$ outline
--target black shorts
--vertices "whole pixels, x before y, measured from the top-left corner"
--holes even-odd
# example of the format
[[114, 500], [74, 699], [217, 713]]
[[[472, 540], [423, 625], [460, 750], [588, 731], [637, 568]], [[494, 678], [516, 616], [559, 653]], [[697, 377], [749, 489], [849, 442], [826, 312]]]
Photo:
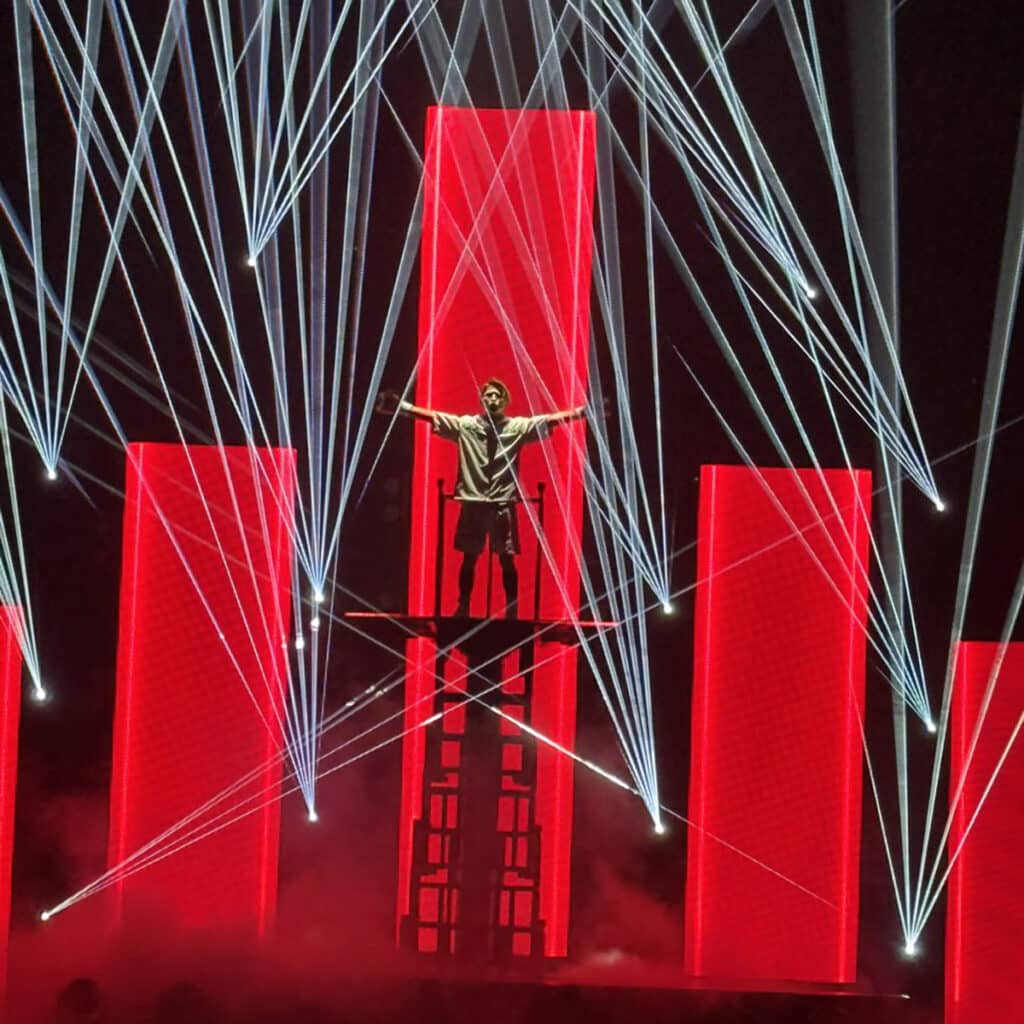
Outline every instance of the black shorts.
[[499, 555], [519, 555], [518, 517], [516, 503], [479, 502], [462, 502], [454, 540], [455, 550], [470, 554], [478, 554], [482, 552], [485, 542], [489, 539], [492, 552]]

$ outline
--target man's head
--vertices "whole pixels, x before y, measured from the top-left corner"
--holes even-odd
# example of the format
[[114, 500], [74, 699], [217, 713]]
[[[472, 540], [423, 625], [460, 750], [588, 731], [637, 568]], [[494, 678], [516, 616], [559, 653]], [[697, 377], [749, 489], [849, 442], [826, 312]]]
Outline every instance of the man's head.
[[510, 400], [510, 393], [506, 385], [500, 379], [492, 378], [485, 381], [480, 390], [481, 400], [486, 414], [492, 417], [502, 415]]

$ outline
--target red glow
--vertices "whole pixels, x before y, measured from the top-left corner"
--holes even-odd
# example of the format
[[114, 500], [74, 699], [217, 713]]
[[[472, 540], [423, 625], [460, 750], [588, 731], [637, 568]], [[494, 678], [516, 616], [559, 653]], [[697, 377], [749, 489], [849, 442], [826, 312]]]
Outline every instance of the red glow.
[[[1024, 930], [1024, 905], [1017, 894], [1024, 880], [1020, 851], [1024, 833], [1024, 754], [1017, 739], [968, 834], [967, 829], [1000, 758], [1019, 723], [1024, 707], [1024, 643], [1009, 644], [966, 642], [958, 646], [952, 710], [950, 764], [950, 799], [954, 799], [961, 776], [966, 772], [962, 795], [954, 810], [948, 846], [951, 857], [967, 833], [967, 838], [949, 876], [946, 940], [946, 1021], [950, 1024], [999, 1024], [1020, 1018], [1020, 937]], [[985, 718], [978, 730], [980, 712], [1001, 648], [1005, 653]], [[977, 741], [973, 756], [969, 758], [976, 728]]]
[[[855, 981], [861, 805], [860, 719], [863, 703], [870, 473], [825, 470], [823, 482], [816, 471], [704, 466], [701, 473], [689, 818], [697, 825], [688, 832], [686, 923], [686, 971], [703, 977], [834, 982]], [[715, 841], [721, 839], [826, 900], [831, 907]]]
[[22, 660], [20, 641], [23, 627], [21, 609], [13, 606], [0, 606], [0, 1016], [3, 1016], [3, 1000], [6, 987], [8, 942], [11, 905], [11, 876], [13, 845], [19, 721], [20, 716]]
[[[511, 416], [583, 405], [586, 395], [594, 162], [594, 118], [591, 112], [433, 108], [427, 112], [420, 306], [420, 357], [415, 400], [418, 405], [460, 413], [478, 412], [478, 388], [487, 377], [498, 376], [512, 388]], [[520, 477], [526, 495], [535, 495], [539, 481], [547, 484], [544, 530], [556, 571], [542, 567], [540, 616], [551, 619], [569, 618], [578, 612], [579, 556], [582, 524], [584, 424], [577, 422], [558, 427], [547, 444], [529, 446], [521, 456]], [[538, 822], [542, 829], [540, 914], [546, 922], [545, 954], [565, 955], [568, 926], [569, 862], [572, 815], [572, 764], [546, 747], [538, 749]], [[414, 444], [412, 525], [409, 579], [409, 615], [434, 615], [437, 478], [444, 478], [449, 492], [455, 480], [456, 452], [453, 444], [434, 438], [426, 424], [418, 424]], [[571, 750], [575, 733], [576, 652], [563, 650], [535, 673], [532, 721], [536, 728]], [[424, 738], [418, 730], [405, 743], [398, 902], [399, 919], [408, 911], [413, 820], [420, 814]], [[414, 701], [433, 690], [434, 643], [417, 639], [408, 646], [408, 676], [406, 726], [431, 716], [429, 701], [414, 707]], [[520, 516], [520, 618], [533, 617], [536, 537], [524, 510]], [[448, 506], [444, 543], [446, 561], [441, 612], [450, 613], [456, 601], [458, 556], [451, 549], [458, 507]], [[471, 611], [486, 615], [487, 560], [481, 557]], [[504, 599], [496, 570], [489, 611], [498, 613]], [[541, 645], [537, 660], [547, 657], [549, 645]]]
[[[286, 651], [290, 614], [294, 456], [291, 451], [146, 444], [129, 445], [127, 464], [109, 858], [115, 865], [272, 756], [280, 748], [279, 714], [287, 684]], [[262, 932], [273, 916], [276, 901], [279, 803], [270, 805], [124, 881], [115, 888], [119, 913], [130, 908], [190, 927], [252, 925]], [[281, 763], [274, 763], [236, 797], [214, 808], [214, 815], [259, 792], [270, 798], [280, 784]]]

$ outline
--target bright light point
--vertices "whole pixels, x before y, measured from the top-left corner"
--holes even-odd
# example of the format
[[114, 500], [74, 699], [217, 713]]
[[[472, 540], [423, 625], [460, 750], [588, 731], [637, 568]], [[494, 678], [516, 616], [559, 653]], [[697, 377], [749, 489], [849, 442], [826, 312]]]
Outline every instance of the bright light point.
[[818, 298], [820, 293], [817, 287], [809, 282], [804, 281], [801, 286], [804, 293], [807, 299], [812, 301]]
[[40, 915], [40, 919], [42, 922], [46, 922], [50, 920], [51, 916], [52, 916], [50, 911], [44, 911]]
[[308, 822], [315, 823], [319, 821], [319, 817], [316, 811], [311, 808], [308, 813]]
[[315, 604], [321, 604], [325, 601], [325, 596], [323, 592], [319, 590], [314, 592], [313, 599]]
[[45, 703], [48, 697], [47, 691], [42, 688], [35, 688], [33, 692], [33, 699], [38, 703]]
[[926, 728], [929, 734], [934, 734], [937, 732], [937, 727], [934, 721], [930, 720], [926, 724]]
[[303, 650], [306, 645], [305, 638], [300, 634], [295, 641], [295, 646], [296, 650]]
[[317, 632], [320, 628], [320, 621], [319, 617], [315, 617], [310, 620], [310, 627], [309, 627], [312, 632]]
[[655, 834], [660, 835], [664, 835], [666, 832], [666, 828], [664, 824], [660, 821], [655, 824], [654, 830]]
[[58, 478], [58, 474], [55, 468], [48, 468], [46, 472], [46, 479], [49, 481], [56, 481]]
[[663, 602], [662, 609], [663, 613], [668, 614], [672, 614], [674, 611], [674, 605], [670, 602]]
[[944, 512], [947, 507], [945, 502], [940, 498], [935, 501], [935, 507], [936, 511], [940, 512]]
[[904, 955], [910, 958], [915, 958], [919, 952], [919, 948], [915, 939], [908, 939], [904, 945], [903, 950]]
[[250, 254], [246, 259], [246, 265], [251, 268], [256, 268], [256, 258]]

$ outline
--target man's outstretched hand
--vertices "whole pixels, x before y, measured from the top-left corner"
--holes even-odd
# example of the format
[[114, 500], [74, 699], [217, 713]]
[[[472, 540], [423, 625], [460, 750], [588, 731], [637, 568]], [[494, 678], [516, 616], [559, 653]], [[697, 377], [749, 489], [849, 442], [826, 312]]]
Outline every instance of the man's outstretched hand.
[[398, 411], [401, 399], [399, 394], [393, 390], [387, 389], [379, 392], [376, 399], [375, 406], [375, 411], [381, 414], [392, 416]]

